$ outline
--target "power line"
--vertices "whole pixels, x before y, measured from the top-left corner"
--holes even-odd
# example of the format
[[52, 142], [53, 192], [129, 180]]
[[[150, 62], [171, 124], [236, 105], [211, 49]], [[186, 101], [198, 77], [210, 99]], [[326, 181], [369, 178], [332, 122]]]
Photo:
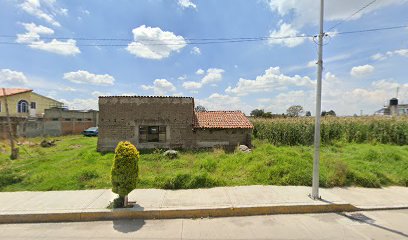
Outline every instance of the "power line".
[[[289, 36], [267, 37], [246, 37], [224, 38], [194, 38], [172, 39], [139, 39], [138, 42], [151, 42], [160, 41], [158, 42], [165, 41], [174, 42], [197, 41], [227, 41], [244, 40], [242, 41], [251, 40], [258, 40], [279, 39], [294, 38], [313, 37], [310, 35], [297, 35], [293, 36]], [[44, 40], [54, 40], [52, 39], [61, 40], [66, 40], [89, 41], [122, 41], [131, 42], [135, 40], [131, 38], [100, 38], [68, 37], [40, 37], [40, 38]], [[36, 36], [23, 36], [23, 34], [18, 34], [17, 38], [27, 40], [32, 39], [37, 40], [39, 37]], [[0, 38], [15, 38], [15, 35], [0, 35]]]
[[[135, 43], [140, 43], [144, 45], [151, 46], [157, 46], [188, 45], [199, 45], [214, 44], [231, 43], [252, 42], [256, 41], [279, 40], [299, 38], [312, 38], [312, 35], [300, 35], [298, 36], [293, 36], [271, 37], [264, 37], [244, 38], [219, 38], [219, 40], [213, 39], [210, 41], [196, 41], [166, 40], [168, 41], [162, 40], [153, 40], [149, 42], [145, 42], [144, 40], [134, 41], [130, 40]], [[2, 41], [0, 44], [15, 45], [42, 45], [45, 43], [39, 42], [22, 42], [24, 43]], [[128, 44], [107, 44], [105, 43], [101, 44], [95, 43], [97, 44], [74, 44], [77, 46], [118, 46], [116, 47], [124, 46], [128, 46]], [[73, 45], [67, 42], [65, 43], [50, 43], [55, 46], [62, 45]], [[96, 41], [100, 41], [101, 37], [97, 39], [91, 39]], [[60, 39], [52, 38], [57, 40], [61, 40], [64, 38], [58, 38]], [[160, 43], [155, 43], [155, 41], [158, 42]], [[221, 39], [226, 39], [222, 41]], [[87, 39], [91, 40], [90, 38]]]
[[[255, 42], [273, 40], [280, 40], [300, 38], [309, 38], [311, 39], [316, 36], [310, 35], [299, 35], [297, 36], [267, 37], [250, 37], [228, 38], [198, 38], [185, 39], [185, 42], [181, 42], [181, 40], [157, 40], [149, 39], [150, 41], [145, 42], [145, 40], [133, 41], [132, 39], [128, 39], [128, 41], [142, 44], [148, 46], [158, 46], [187, 45], [198, 45], [219, 44], [232, 43]], [[398, 26], [394, 26], [377, 28], [356, 30], [350, 31], [337, 32], [336, 35], [342, 35], [381, 31], [401, 29], [402, 28], [408, 28], [408, 25], [400, 25]], [[73, 44], [69, 43], [43, 43], [33, 42], [23, 43], [4, 41], [0, 41], [0, 45], [19, 45], [40, 46], [44, 44], [51, 44], [54, 46], [64, 45], [62, 46], [71, 45]], [[89, 43], [83, 44], [75, 44], [75, 46], [84, 47], [125, 47], [129, 44], [118, 43], [120, 44], [110, 43]], [[122, 38], [73, 38], [79, 41], [85, 39], [91, 41], [109, 41], [126, 40]], [[56, 40], [73, 39], [69, 38], [64, 37], [60, 38], [51, 38]], [[3, 36], [11, 36], [9, 35], [0, 35], [0, 39]]]
[[339, 26], [344, 23], [348, 21], [356, 15], [376, 2], [378, 0], [374, 0], [370, 2], [365, 5], [353, 13], [347, 18], [334, 25], [325, 32], [328, 32]]
[[404, 28], [408, 28], [408, 25], [402, 25], [398, 26], [384, 27], [380, 28], [364, 29], [361, 30], [347, 31], [335, 33], [338, 35], [353, 34], [357, 33], [372, 32], [387, 30], [391, 30]]

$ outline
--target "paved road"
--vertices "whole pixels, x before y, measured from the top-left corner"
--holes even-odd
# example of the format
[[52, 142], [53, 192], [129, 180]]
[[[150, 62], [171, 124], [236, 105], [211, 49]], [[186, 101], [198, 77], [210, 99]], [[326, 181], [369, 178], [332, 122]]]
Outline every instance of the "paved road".
[[245, 217], [202, 219], [147, 220], [128, 220], [74, 223], [19, 224], [0, 225], [0, 239], [331, 239], [408, 239], [408, 210], [393, 210], [391, 211], [380, 211], [347, 213], [280, 215]]

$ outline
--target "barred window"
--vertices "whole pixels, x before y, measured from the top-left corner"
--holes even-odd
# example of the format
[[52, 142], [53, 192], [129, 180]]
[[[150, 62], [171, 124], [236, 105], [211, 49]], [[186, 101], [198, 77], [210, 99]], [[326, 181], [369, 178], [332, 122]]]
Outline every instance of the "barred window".
[[166, 142], [166, 126], [140, 126], [139, 129], [139, 141], [140, 143], [151, 142]]

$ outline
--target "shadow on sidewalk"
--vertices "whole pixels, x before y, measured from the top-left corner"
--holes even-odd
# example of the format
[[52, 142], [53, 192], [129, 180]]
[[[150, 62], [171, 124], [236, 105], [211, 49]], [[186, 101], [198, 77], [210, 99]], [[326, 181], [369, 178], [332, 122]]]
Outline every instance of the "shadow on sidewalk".
[[[113, 220], [113, 227], [116, 231], [120, 232], [125, 233], [135, 232], [142, 228], [145, 223], [146, 222], [142, 219], [122, 219], [120, 220]], [[131, 209], [139, 211], [143, 211], [144, 208], [138, 204], [134, 202], [129, 202], [129, 204], [133, 204], [132, 205]]]
[[145, 223], [145, 221], [141, 219], [130, 219], [126, 220], [125, 219], [121, 220], [114, 220], [113, 223], [113, 227], [116, 231], [120, 232], [125, 233], [135, 232], [142, 228]]
[[357, 222], [366, 224], [383, 230], [402, 236], [408, 238], [408, 234], [406, 234], [400, 231], [396, 230], [383, 226], [374, 223], [375, 221], [375, 220], [368, 217], [361, 213], [352, 213], [348, 214], [344, 213], [336, 213], [339, 215], [347, 218], [353, 221], [357, 221]]
[[[357, 222], [369, 225], [383, 230], [388, 231], [395, 234], [408, 238], [408, 234], [406, 234], [400, 231], [396, 230], [383, 226], [376, 224], [374, 219], [368, 217], [361, 213], [335, 213], [340, 216], [345, 217], [353, 221], [357, 221]], [[318, 200], [327, 203], [334, 203], [327, 200], [321, 199]]]

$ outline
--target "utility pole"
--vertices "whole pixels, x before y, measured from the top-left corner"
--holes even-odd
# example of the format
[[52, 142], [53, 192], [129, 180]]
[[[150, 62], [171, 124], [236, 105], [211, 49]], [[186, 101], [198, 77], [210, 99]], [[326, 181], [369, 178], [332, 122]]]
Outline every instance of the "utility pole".
[[321, 110], [321, 106], [322, 84], [323, 58], [323, 42], [324, 32], [323, 28], [324, 18], [324, 0], [320, 0], [320, 29], [318, 39], [318, 60], [317, 77], [316, 100], [316, 114], [315, 125], [314, 142], [315, 148], [314, 153], [313, 170], [312, 191], [311, 198], [315, 200], [320, 199], [319, 192], [319, 170], [320, 148], [320, 132]]
[[4, 98], [6, 112], [8, 125], [8, 130], [11, 149], [11, 153], [10, 158], [13, 160], [18, 158], [18, 150], [15, 146], [13, 138], [11, 121], [10, 118], [8, 105], [6, 92], [4, 87], [2, 90]]

